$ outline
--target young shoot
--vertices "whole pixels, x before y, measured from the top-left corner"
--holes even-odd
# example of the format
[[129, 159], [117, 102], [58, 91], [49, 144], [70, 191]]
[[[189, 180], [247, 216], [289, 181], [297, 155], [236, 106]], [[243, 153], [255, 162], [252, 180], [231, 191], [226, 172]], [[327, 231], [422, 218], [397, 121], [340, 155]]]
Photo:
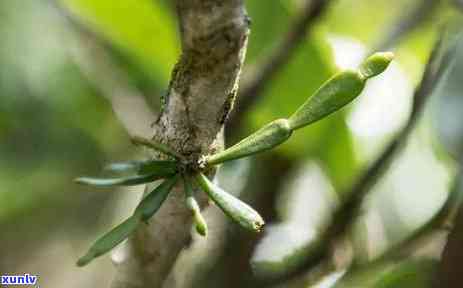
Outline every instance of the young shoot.
[[375, 54], [366, 59], [357, 70], [348, 70], [340, 72], [327, 81], [292, 114], [289, 119], [279, 119], [272, 122], [231, 147], [220, 152], [207, 157], [206, 162], [209, 166], [259, 153], [268, 150], [277, 146], [284, 142], [291, 136], [293, 131], [314, 123], [335, 112], [345, 106], [357, 97], [362, 91], [367, 80], [381, 73], [386, 69], [393, 58], [393, 54], [389, 52]]
[[[357, 70], [349, 70], [338, 73], [326, 82], [310, 97], [287, 119], [274, 120], [257, 131], [231, 147], [215, 154], [207, 156], [201, 155], [195, 160], [188, 159], [164, 144], [136, 136], [132, 138], [132, 142], [137, 145], [142, 145], [162, 153], [172, 159], [162, 161], [158, 160], [132, 161], [112, 164], [106, 167], [107, 171], [119, 173], [133, 173], [129, 176], [109, 178], [100, 178], [82, 177], [74, 180], [78, 183], [100, 187], [137, 185], [149, 183], [159, 179], [166, 179], [143, 199], [136, 208], [132, 216], [98, 240], [76, 264], [80, 266], [86, 265], [95, 258], [107, 252], [120, 243], [136, 230], [140, 222], [147, 222], [160, 208], [177, 182], [181, 174], [184, 181], [185, 205], [191, 211], [196, 230], [201, 235], [206, 236], [208, 229], [197, 202], [194, 197], [192, 183], [193, 178], [198, 185], [219, 208], [229, 217], [245, 229], [255, 232], [260, 232], [264, 225], [264, 220], [253, 208], [225, 191], [210, 181], [204, 174], [212, 166], [231, 160], [248, 156], [271, 149], [285, 142], [292, 134], [296, 130], [318, 121], [340, 109], [349, 103], [359, 95], [365, 86], [367, 80], [382, 73], [393, 59], [393, 54], [389, 52], [373, 54], [363, 62]], [[186, 175], [195, 175], [191, 177]]]

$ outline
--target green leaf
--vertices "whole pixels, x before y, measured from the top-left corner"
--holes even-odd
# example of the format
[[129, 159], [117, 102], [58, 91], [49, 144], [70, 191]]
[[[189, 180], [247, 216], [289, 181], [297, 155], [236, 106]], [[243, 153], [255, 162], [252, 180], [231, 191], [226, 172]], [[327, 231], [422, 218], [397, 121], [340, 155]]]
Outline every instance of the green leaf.
[[340, 35], [357, 39], [365, 43], [371, 43], [377, 41], [382, 40], [392, 28], [391, 24], [395, 24], [395, 18], [401, 16], [405, 8], [410, 8], [410, 4], [416, 0], [392, 0], [388, 1], [376, 0], [356, 0], [355, 3], [348, 0], [341, 0], [334, 2], [324, 18], [324, 24], [329, 29], [329, 33]]
[[280, 144], [285, 141], [291, 136], [292, 132], [289, 126], [288, 120], [284, 119], [278, 119], [266, 125], [257, 131], [233, 146], [213, 155], [209, 156], [206, 161], [210, 165], [215, 165], [227, 161], [244, 157], [264, 151], [268, 150]]
[[167, 8], [157, 1], [145, 0], [139, 0], [135, 1], [127, 0], [112, 1], [108, 0], [59, 0], [70, 10], [81, 18], [91, 26], [95, 31], [111, 40], [113, 44], [133, 57], [136, 62], [147, 72], [162, 83], [167, 83], [170, 73], [170, 69], [175, 63], [179, 49], [178, 41], [176, 41], [177, 33], [174, 19]]
[[157, 174], [161, 176], [167, 176], [175, 174], [177, 171], [177, 165], [175, 161], [146, 160], [142, 161], [133, 161], [112, 163], [106, 166], [104, 169], [109, 171], [116, 172], [135, 172], [140, 175], [153, 174]]
[[340, 118], [336, 118], [332, 119], [326, 119], [328, 132], [324, 136], [322, 142], [315, 152], [320, 163], [324, 170], [325, 170], [337, 192], [342, 197], [347, 196], [342, 194], [347, 194], [356, 176], [359, 172], [359, 168], [356, 157], [352, 135], [345, 121], [335, 121]]
[[144, 184], [152, 182], [156, 180], [164, 178], [167, 175], [160, 175], [157, 173], [153, 173], [151, 174], [117, 178], [104, 178], [82, 177], [76, 178], [74, 181], [77, 183], [86, 185], [102, 187], [125, 186], [131, 186]]
[[179, 176], [175, 174], [175, 176], [166, 180], [161, 184], [157, 187], [144, 198], [135, 209], [134, 215], [141, 215], [142, 220], [145, 221], [149, 220], [159, 209], [178, 180]]
[[136, 230], [140, 221], [140, 217], [134, 215], [123, 222], [114, 228], [109, 232], [99, 239], [94, 243], [86, 254], [78, 260], [76, 264], [81, 267], [87, 265], [94, 259], [108, 252], [123, 241], [132, 233]]
[[219, 187], [214, 184], [204, 175], [201, 173], [196, 175], [196, 179], [201, 187], [208, 195], [221, 209], [225, 214], [244, 228], [254, 232], [260, 232], [264, 224], [264, 221], [260, 215], [252, 208], [248, 205], [236, 198], [230, 194], [224, 191]]
[[275, 44], [279, 39], [287, 30], [289, 26], [291, 18], [285, 6], [287, 1], [267, 1], [264, 10], [260, 1], [248, 1], [246, 4], [246, 8], [251, 19], [252, 23], [251, 27], [252, 31], [249, 36], [249, 42], [246, 54], [246, 62], [251, 63], [266, 57], [275, 48]]
[[358, 268], [347, 273], [333, 288], [355, 288], [359, 287], [366, 288], [429, 288], [433, 287], [435, 273], [438, 266], [438, 261], [427, 259], [412, 259], [399, 262], [395, 262], [391, 260], [385, 260], [370, 264], [366, 266]]

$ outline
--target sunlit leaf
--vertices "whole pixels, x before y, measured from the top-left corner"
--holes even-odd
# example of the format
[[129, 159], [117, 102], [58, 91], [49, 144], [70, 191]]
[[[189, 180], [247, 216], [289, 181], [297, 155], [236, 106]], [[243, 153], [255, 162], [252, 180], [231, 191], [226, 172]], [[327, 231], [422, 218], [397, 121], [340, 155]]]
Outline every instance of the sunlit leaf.
[[145, 68], [147, 72], [160, 79], [162, 83], [166, 83], [170, 74], [170, 69], [175, 63], [179, 49], [176, 39], [176, 27], [172, 16], [166, 8], [157, 1], [141, 0], [134, 1], [126, 0], [116, 1], [102, 0], [98, 1], [88, 0], [59, 0], [74, 13], [81, 17], [90, 27], [109, 39], [115, 44], [131, 54], [138, 62], [140, 66]]

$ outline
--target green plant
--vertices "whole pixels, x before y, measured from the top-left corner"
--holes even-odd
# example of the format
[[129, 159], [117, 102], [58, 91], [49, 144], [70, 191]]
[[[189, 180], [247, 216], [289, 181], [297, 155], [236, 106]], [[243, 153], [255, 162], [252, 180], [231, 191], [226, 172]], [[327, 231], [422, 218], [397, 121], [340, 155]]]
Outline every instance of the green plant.
[[77, 265], [82, 266], [87, 264], [95, 258], [107, 252], [117, 245], [134, 232], [141, 222], [147, 222], [155, 214], [181, 177], [185, 186], [186, 205], [192, 212], [197, 232], [203, 236], [207, 235], [207, 227], [193, 194], [193, 186], [197, 186], [207, 193], [208, 197], [217, 204], [224, 213], [244, 228], [256, 232], [260, 232], [264, 224], [262, 217], [252, 208], [211, 182], [205, 175], [212, 167], [223, 162], [240, 158], [263, 152], [283, 143], [292, 135], [293, 131], [313, 123], [344, 107], [359, 95], [363, 89], [367, 80], [383, 72], [392, 60], [394, 54], [388, 52], [373, 54], [361, 64], [358, 70], [349, 70], [341, 72], [335, 75], [324, 84], [292, 115], [287, 119], [279, 119], [271, 122], [231, 147], [212, 155], [205, 155], [194, 163], [187, 161], [184, 157], [165, 145], [154, 141], [138, 137], [132, 138], [135, 144], [145, 146], [162, 153], [171, 160], [157, 160], [133, 161], [109, 165], [106, 169], [115, 172], [133, 173], [133, 176], [114, 178], [93, 178], [85, 177], [77, 178], [75, 182], [94, 186], [105, 187], [119, 185], [136, 185], [148, 183], [161, 179], [166, 179], [142, 200], [131, 217], [98, 240], [89, 250], [87, 254], [78, 260]]

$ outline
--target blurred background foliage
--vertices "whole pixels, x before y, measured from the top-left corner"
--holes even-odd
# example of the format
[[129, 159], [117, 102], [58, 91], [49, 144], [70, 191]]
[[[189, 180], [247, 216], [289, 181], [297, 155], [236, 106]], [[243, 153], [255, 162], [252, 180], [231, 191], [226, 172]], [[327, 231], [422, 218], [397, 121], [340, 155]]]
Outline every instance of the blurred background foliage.
[[[148, 133], [168, 84], [170, 73], [181, 51], [173, 3], [165, 0], [16, 0], [0, 2], [0, 250], [0, 273], [38, 273], [42, 287], [104, 287], [111, 279], [114, 271], [108, 259], [103, 259], [85, 269], [74, 268], [74, 262], [92, 238], [125, 216], [137, 201], [140, 189], [129, 192], [102, 193], [74, 185], [71, 181], [74, 176], [98, 171], [106, 162], [143, 157], [143, 152], [129, 145], [128, 133]], [[281, 68], [252, 108], [242, 116], [240, 124], [227, 140], [228, 145], [274, 119], [287, 116], [337, 70], [353, 67], [371, 51], [379, 47], [392, 48], [397, 54], [396, 60], [384, 74], [370, 82], [360, 97], [349, 107], [297, 133], [289, 142], [275, 150], [247, 161], [239, 161], [225, 165], [218, 175], [224, 186], [250, 203], [262, 212], [269, 225], [262, 237], [247, 234], [231, 224], [211, 207], [206, 213], [212, 232], [207, 241], [194, 238], [194, 244], [184, 252], [173, 274], [182, 287], [257, 287], [263, 285], [261, 279], [287, 273], [309, 258], [320, 245], [320, 236], [332, 220], [333, 211], [349, 194], [349, 189], [367, 165], [375, 159], [408, 119], [414, 87], [418, 84], [432, 46], [442, 23], [462, 17], [455, 1], [438, 1], [427, 9], [418, 25], [395, 39], [395, 30], [423, 0], [336, 0], [329, 3], [327, 10], [310, 30], [287, 64]], [[361, 214], [349, 232], [356, 264], [372, 261], [411, 235], [430, 220], [445, 203], [456, 177], [462, 148], [461, 106], [461, 65], [454, 66], [437, 90], [406, 146], [364, 203]], [[247, 0], [246, 4], [252, 23], [244, 76], [249, 78], [273, 50], [303, 6], [303, 0], [273, 0], [264, 2]], [[436, 269], [438, 253], [428, 253], [425, 260], [408, 260], [402, 263], [379, 260], [365, 270], [360, 267], [346, 273], [332, 275], [331, 279], [341, 279], [335, 287], [427, 287], [429, 274]], [[308, 287], [304, 281], [294, 281], [286, 287]], [[330, 280], [316, 287], [331, 287]]]

